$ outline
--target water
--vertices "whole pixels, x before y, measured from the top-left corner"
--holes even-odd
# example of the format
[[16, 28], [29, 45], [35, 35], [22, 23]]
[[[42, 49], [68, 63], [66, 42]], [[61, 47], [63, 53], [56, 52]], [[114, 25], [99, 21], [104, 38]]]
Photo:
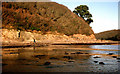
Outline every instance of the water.
[[104, 54], [110, 53], [119, 54], [119, 51], [109, 51], [110, 50], [120, 50], [120, 45], [93, 45], [89, 46], [89, 48], [98, 49], [102, 49], [100, 50], [104, 49], [108, 49], [108, 51], [100, 51], [96, 51], [92, 50], [93, 53], [97, 53]]
[[116, 49], [120, 50], [120, 45], [92, 45], [88, 47], [91, 47], [89, 48], [101, 49]]
[[[6, 48], [2, 49], [2, 65], [3, 63], [2, 70], [4, 72], [117, 72], [118, 70], [118, 66], [120, 62], [119, 62], [120, 60], [116, 58], [111, 57], [114, 56], [118, 57], [118, 51], [116, 51], [117, 45], [95, 45], [91, 46], [87, 45], [56, 45], [52, 46], [45, 47], [41, 47], [31, 48], [33, 47], [25, 48]], [[99, 62], [103, 62], [105, 64], [99, 64]], [[109, 53], [113, 53], [113, 55], [108, 55]], [[94, 48], [97, 49], [101, 49], [99, 50], [94, 50]], [[96, 56], [101, 57], [99, 58], [95, 58]], [[97, 63], [94, 62], [97, 61]], [[104, 51], [102, 50], [105, 49]], [[76, 48], [78, 49], [75, 49]]]

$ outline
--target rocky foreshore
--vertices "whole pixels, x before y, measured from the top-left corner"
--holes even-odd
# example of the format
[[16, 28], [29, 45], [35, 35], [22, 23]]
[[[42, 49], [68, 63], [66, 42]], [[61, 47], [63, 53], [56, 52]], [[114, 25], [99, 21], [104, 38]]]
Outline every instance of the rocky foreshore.
[[12, 30], [14, 29], [10, 30], [6, 29], [2, 29], [0, 30], [1, 34], [1, 39], [2, 47], [18, 47], [27, 46], [25, 47], [33, 46], [35, 44], [37, 46], [42, 46], [46, 45], [44, 46], [51, 44], [71, 44], [69, 45], [76, 44], [81, 44], [79, 45], [84, 44], [117, 44], [118, 42], [111, 41], [105, 40], [97, 40], [93, 34], [89, 36], [79, 34], [75, 34], [71, 36], [63, 35], [65, 34], [54, 33], [49, 32], [45, 34], [43, 34], [39, 31], [40, 32], [35, 31], [31, 32], [23, 31]]

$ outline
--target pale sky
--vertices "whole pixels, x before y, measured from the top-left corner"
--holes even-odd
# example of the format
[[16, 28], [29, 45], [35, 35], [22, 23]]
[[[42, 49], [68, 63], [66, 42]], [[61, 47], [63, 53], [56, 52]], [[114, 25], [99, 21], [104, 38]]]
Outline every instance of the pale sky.
[[[95, 33], [99, 33], [100, 32], [109, 30], [118, 29], [118, 0], [100, 1], [98, 0], [94, 1], [96, 0], [89, 1], [89, 2], [85, 0], [86, 1], [80, 0], [51, 0], [56, 2], [58, 2], [56, 3], [62, 4], [66, 6], [72, 11], [74, 10], [74, 8], [80, 5], [87, 5], [89, 7], [89, 11], [93, 16], [92, 18], [94, 22], [90, 24], [90, 25]], [[120, 30], [120, 27], [119, 28]]]

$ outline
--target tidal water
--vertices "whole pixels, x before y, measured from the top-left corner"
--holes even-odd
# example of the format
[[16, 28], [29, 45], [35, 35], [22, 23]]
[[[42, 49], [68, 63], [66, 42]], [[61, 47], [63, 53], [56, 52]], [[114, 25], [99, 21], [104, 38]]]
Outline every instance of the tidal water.
[[[42, 47], [37, 47], [17, 48], [3, 48], [2, 51], [2, 58], [0, 58], [2, 60], [1, 65], [2, 63], [2, 72], [117, 72], [119, 71], [120, 57], [118, 51], [119, 53], [119, 46], [117, 45], [90, 45], [92, 46], [86, 45], [56, 45], [52, 46]], [[83, 50], [82, 48], [87, 48]], [[95, 49], [100, 49], [98, 50], [93, 50]], [[62, 49], [63, 48], [65, 49]], [[78, 49], [75, 49], [76, 48]]]
[[89, 48], [102, 49], [116, 49], [120, 50], [120, 45], [92, 45], [90, 46], [89, 47]]

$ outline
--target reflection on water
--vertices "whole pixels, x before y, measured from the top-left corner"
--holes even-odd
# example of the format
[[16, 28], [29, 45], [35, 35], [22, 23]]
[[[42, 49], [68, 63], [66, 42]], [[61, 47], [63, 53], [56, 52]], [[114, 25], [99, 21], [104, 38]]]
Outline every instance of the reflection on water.
[[117, 51], [108, 51], [110, 50], [120, 50], [120, 49], [119, 49], [120, 45], [93, 45], [89, 46], [90, 48], [97, 49], [102, 49], [100, 50], [105, 49], [110, 49], [107, 51], [97, 51], [91, 50], [93, 54], [94, 53], [107, 54], [110, 53], [119, 54], [119, 52]]
[[[3, 49], [3, 53], [2, 51], [3, 57], [2, 55], [3, 63], [3, 72], [97, 72], [114, 72], [118, 71], [118, 63], [119, 63], [117, 59], [112, 57], [112, 56], [93, 55], [90, 54], [94, 53], [96, 53], [92, 51], [94, 50], [87, 50], [65, 49], [60, 49], [63, 48], [85, 48], [85, 46], [71, 45], [73, 46], [52, 46], [55, 48], [53, 49], [50, 47], [44, 47], [44, 50], [42, 47], [30, 48], [7, 48]], [[99, 62], [104, 62], [104, 65], [99, 64]], [[97, 56], [101, 57], [99, 58], [93, 58]], [[86, 46], [87, 49], [90, 46]], [[104, 51], [100, 51], [98, 52], [102, 52]], [[114, 53], [116, 52], [111, 52]], [[111, 67], [113, 68], [110, 68]]]
[[91, 47], [89, 48], [101, 49], [116, 49], [120, 50], [120, 45], [93, 45], [88, 47]]

